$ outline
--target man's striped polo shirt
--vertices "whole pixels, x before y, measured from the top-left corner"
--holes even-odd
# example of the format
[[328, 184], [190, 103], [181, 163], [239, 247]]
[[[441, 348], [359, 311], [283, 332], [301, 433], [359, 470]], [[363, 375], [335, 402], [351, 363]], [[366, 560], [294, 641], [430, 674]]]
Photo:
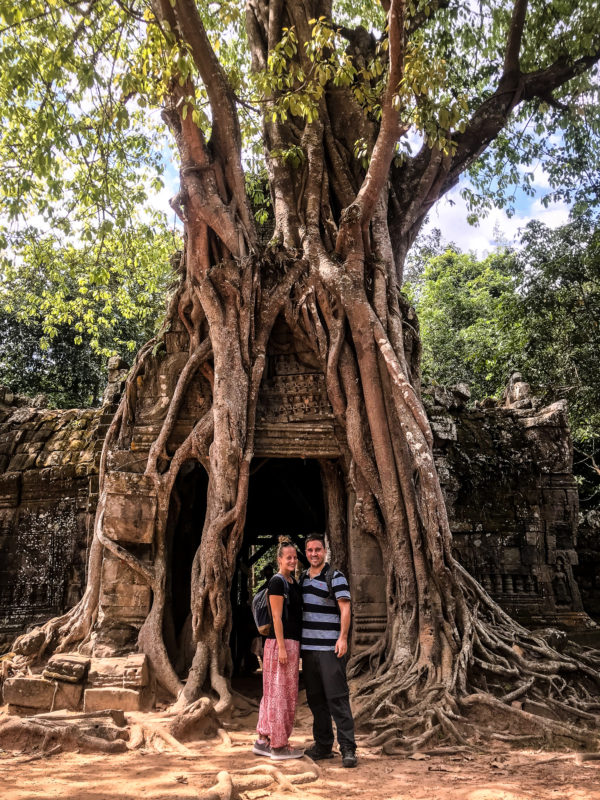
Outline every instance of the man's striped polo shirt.
[[308, 571], [301, 577], [303, 600], [303, 613], [301, 650], [334, 651], [336, 643], [340, 633], [340, 614], [336, 600], [343, 599], [351, 600], [348, 583], [342, 572], [334, 569], [332, 581], [332, 589], [337, 599], [330, 598], [326, 580], [326, 575], [330, 565], [326, 564], [318, 576], [311, 578]]

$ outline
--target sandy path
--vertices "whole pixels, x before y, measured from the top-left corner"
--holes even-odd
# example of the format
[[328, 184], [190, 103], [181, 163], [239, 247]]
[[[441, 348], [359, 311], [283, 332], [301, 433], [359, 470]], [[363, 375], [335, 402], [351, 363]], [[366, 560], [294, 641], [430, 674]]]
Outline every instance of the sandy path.
[[[362, 796], [372, 800], [600, 800], [600, 761], [576, 764], [574, 760], [547, 762], [559, 753], [492, 749], [484, 753], [466, 757], [459, 755], [417, 760], [383, 756], [359, 747], [359, 766], [353, 770], [344, 769], [339, 758], [321, 763], [322, 775], [316, 782], [299, 787], [299, 796], [317, 800], [342, 800]], [[175, 754], [138, 751], [110, 756], [68, 752], [24, 763], [34, 751], [0, 749], [0, 784], [4, 800], [197, 800], [199, 792], [214, 784], [216, 774], [221, 770], [235, 770], [272, 762], [255, 757], [249, 750], [252, 739], [252, 718], [238, 721], [230, 730], [234, 748], [229, 748], [216, 739], [191, 744], [195, 756], [186, 758]], [[289, 793], [256, 789], [243, 793], [244, 800], [258, 800], [269, 797], [279, 800], [290, 797]], [[302, 745], [311, 741], [307, 715], [302, 714], [292, 743]], [[306, 763], [300, 761], [278, 764], [285, 774], [306, 771]]]

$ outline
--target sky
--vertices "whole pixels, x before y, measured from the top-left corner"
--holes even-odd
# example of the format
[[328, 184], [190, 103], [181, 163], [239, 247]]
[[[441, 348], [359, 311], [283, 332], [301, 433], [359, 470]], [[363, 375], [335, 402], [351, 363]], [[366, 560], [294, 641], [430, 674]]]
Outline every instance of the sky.
[[441, 230], [442, 240], [456, 244], [461, 251], [474, 251], [479, 258], [495, 249], [498, 244], [516, 241], [520, 232], [531, 219], [538, 219], [553, 229], [568, 222], [569, 206], [564, 202], [551, 203], [545, 208], [541, 200], [547, 192], [547, 187], [536, 187], [536, 196], [531, 197], [522, 193], [517, 196], [516, 212], [511, 218], [501, 209], [495, 208], [474, 227], [467, 222], [468, 212], [466, 203], [460, 196], [460, 183], [435, 205], [429, 214], [424, 233], [436, 228]]

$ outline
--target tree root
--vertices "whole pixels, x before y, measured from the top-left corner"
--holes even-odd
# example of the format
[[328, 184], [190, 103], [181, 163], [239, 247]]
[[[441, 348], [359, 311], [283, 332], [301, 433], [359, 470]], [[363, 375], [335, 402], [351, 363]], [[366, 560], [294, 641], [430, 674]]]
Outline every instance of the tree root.
[[241, 792], [263, 788], [270, 788], [274, 783], [278, 790], [300, 793], [297, 786], [312, 782], [318, 779], [321, 773], [317, 765], [306, 756], [303, 760], [310, 767], [309, 771], [288, 775], [284, 775], [279, 768], [269, 765], [261, 765], [234, 772], [223, 771], [218, 773], [216, 783], [210, 788], [199, 793], [199, 800], [237, 800]]
[[160, 741], [168, 745], [168, 750], [174, 752], [179, 755], [191, 757], [195, 754], [190, 749], [180, 742], [167, 730], [158, 725], [142, 724], [143, 739], [149, 745], [153, 744], [158, 751], [165, 750], [157, 743]]
[[600, 652], [579, 648], [575, 643], [556, 651], [544, 638], [525, 629], [512, 620], [461, 567], [457, 565], [461, 589], [471, 608], [470, 624], [463, 630], [460, 657], [453, 660], [453, 669], [445, 674], [414, 658], [410, 663], [396, 664], [393, 657], [382, 661], [378, 668], [358, 681], [359, 708], [356, 721], [368, 725], [372, 733], [366, 745], [382, 748], [383, 752], [396, 755], [441, 745], [472, 745], [485, 735], [517, 746], [536, 742], [548, 745], [555, 736], [586, 749], [600, 749], [598, 697], [600, 686]]
[[58, 754], [63, 749], [61, 744], [57, 744], [49, 749], [45, 750], [33, 755], [12, 762], [13, 765], [20, 765], [38, 760], [52, 756]]
[[0, 743], [6, 742], [10, 746], [23, 742], [28, 746], [41, 740], [43, 753], [48, 754], [47, 748], [55, 744], [60, 749], [83, 749], [90, 752], [119, 753], [146, 748], [160, 752], [170, 752], [188, 758], [198, 756], [181, 739], [193, 740], [200, 736], [218, 739], [228, 747], [234, 747], [230, 737], [222, 727], [209, 698], [203, 697], [191, 705], [183, 712], [168, 714], [149, 720], [136, 718], [129, 725], [123, 712], [113, 710], [75, 713], [61, 712], [46, 713], [24, 718], [10, 716], [0, 720]]
[[42, 749], [46, 752], [53, 742], [62, 749], [82, 749], [93, 752], [112, 753], [123, 753], [128, 749], [125, 741], [120, 736], [123, 731], [116, 729], [107, 732], [107, 738], [91, 734], [76, 723], [70, 723], [64, 720], [28, 718], [24, 719], [9, 717], [0, 724], [0, 739], [12, 743], [23, 740], [30, 741], [41, 741]]
[[[211, 700], [207, 697], [203, 697], [186, 707], [182, 708], [178, 701], [170, 708], [169, 717], [174, 716], [169, 723], [168, 729], [171, 735], [180, 740], [184, 739], [190, 736], [193, 729], [201, 725], [204, 733], [208, 733], [219, 736], [223, 740], [221, 733], [222, 727], [218, 717], [214, 710]], [[227, 744], [231, 745], [231, 739]]]

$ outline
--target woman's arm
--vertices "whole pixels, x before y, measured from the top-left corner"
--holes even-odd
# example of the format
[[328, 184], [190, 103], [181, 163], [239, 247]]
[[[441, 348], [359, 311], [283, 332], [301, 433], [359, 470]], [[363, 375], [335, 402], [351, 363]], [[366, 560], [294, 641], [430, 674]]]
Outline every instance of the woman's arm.
[[278, 644], [279, 652], [278, 661], [282, 664], [287, 663], [287, 653], [285, 647], [282, 618], [284, 601], [283, 595], [270, 595], [269, 600], [271, 609], [273, 624], [273, 628], [276, 640]]

